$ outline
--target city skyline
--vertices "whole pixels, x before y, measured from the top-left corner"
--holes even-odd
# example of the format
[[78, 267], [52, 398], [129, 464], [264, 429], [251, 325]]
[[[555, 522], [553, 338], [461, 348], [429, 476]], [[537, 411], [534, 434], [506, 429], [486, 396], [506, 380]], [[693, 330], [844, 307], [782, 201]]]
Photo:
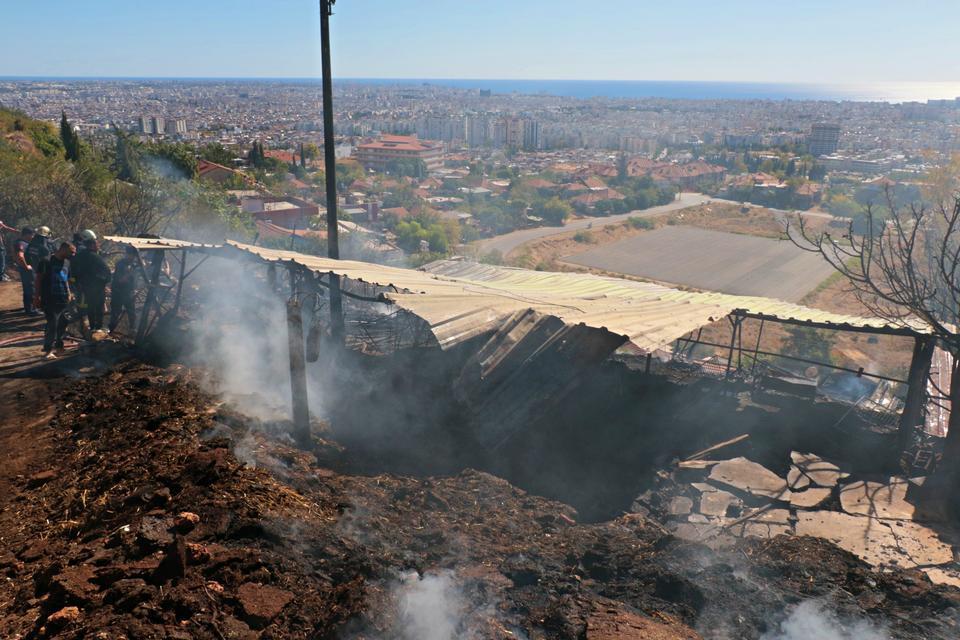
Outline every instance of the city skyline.
[[[500, 1], [451, 5], [440, 0], [425, 0], [413, 6], [383, 0], [339, 1], [333, 20], [334, 74], [341, 78], [504, 79], [813, 83], [830, 84], [919, 81], [948, 82], [960, 80], [952, 61], [960, 54], [960, 45], [950, 32], [960, 15], [958, 3], [932, 0], [919, 7], [890, 2], [811, 2], [800, 11], [750, 0], [722, 3], [682, 0], [665, 8], [618, 0], [609, 0], [590, 13], [573, 1], [530, 0], [521, 4]], [[318, 3], [305, 0], [277, 0], [268, 4], [244, 0], [199, 4], [170, 0], [153, 12], [115, 0], [102, 0], [78, 12], [74, 3], [52, 0], [40, 12], [35, 4], [6, 8], [7, 35], [0, 44], [0, 76], [54, 77], [315, 78], [319, 71]]]

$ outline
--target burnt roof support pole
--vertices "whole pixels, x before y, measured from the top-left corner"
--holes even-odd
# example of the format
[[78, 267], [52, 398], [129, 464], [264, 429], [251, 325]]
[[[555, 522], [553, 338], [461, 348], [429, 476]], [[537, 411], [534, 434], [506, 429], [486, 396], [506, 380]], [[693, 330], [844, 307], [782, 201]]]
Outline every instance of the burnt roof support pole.
[[733, 358], [739, 327], [742, 320], [739, 316], [732, 317], [728, 316], [728, 320], [730, 321], [732, 328], [732, 332], [727, 362], [726, 366], [725, 379], [730, 377]]
[[[302, 317], [302, 300], [295, 289], [286, 303], [289, 361], [291, 385], [292, 418], [293, 422], [293, 438], [300, 448], [308, 449], [311, 444], [310, 424], [305, 359], [305, 352]], [[293, 280], [293, 268], [290, 268], [291, 278]]]
[[177, 284], [177, 288], [173, 313], [176, 314], [181, 305], [182, 293], [183, 284], [186, 276], [186, 270], [187, 258], [189, 254], [189, 249], [184, 249], [181, 253], [181, 257], [180, 272]]
[[[326, 193], [328, 248], [328, 258], [339, 259], [338, 225], [336, 183], [336, 160], [334, 144], [334, 124], [332, 100], [332, 76], [330, 54], [330, 37], [329, 20], [335, 0], [320, 0], [321, 48], [324, 142], [324, 162]], [[336, 344], [342, 343], [344, 335], [344, 323], [339, 274], [330, 273], [330, 282], [331, 337]]]
[[164, 250], [158, 250], [154, 255], [153, 259], [152, 270], [148, 284], [148, 290], [146, 300], [143, 308], [141, 314], [140, 322], [135, 339], [136, 344], [141, 344], [146, 335], [149, 325], [149, 321], [151, 310], [156, 306], [157, 300], [157, 291], [164, 260]]
[[908, 378], [908, 390], [898, 429], [898, 443], [901, 451], [907, 448], [910, 444], [914, 427], [922, 423], [927, 383], [936, 341], [932, 336], [917, 336], [915, 341]]
[[765, 320], [761, 319], [758, 331], [757, 339], [754, 351], [752, 357], [753, 358], [750, 374], [753, 378], [756, 367], [758, 359], [758, 354]]

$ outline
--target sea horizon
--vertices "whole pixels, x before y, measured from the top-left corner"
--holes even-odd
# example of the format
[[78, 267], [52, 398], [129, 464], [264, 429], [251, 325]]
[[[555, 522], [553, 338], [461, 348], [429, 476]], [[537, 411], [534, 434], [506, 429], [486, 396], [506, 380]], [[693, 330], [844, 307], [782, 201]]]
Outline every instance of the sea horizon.
[[[467, 90], [488, 90], [496, 94], [547, 95], [585, 99], [598, 98], [621, 99], [676, 99], [699, 100], [843, 101], [901, 103], [960, 98], [960, 81], [844, 83], [788, 83], [733, 81], [692, 81], [524, 79], [413, 78], [334, 77], [334, 83], [362, 84], [392, 86], [436, 86]], [[297, 83], [319, 84], [320, 78], [281, 77], [70, 76], [0, 76], [0, 82], [89, 82], [93, 81], [138, 82], [212, 82]]]

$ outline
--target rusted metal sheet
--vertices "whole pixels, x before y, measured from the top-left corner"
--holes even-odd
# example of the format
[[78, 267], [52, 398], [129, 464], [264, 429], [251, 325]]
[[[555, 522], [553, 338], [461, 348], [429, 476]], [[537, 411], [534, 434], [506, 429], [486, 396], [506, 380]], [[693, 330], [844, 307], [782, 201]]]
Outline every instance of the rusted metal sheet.
[[[566, 325], [583, 325], [626, 338], [642, 352], [668, 350], [674, 341], [701, 327], [736, 312], [842, 329], [849, 327], [880, 331], [893, 328], [883, 320], [836, 314], [768, 298], [680, 290], [657, 284], [589, 274], [541, 272], [455, 260], [438, 261], [415, 270], [348, 260], [337, 260], [227, 241], [222, 254], [278, 263], [294, 263], [320, 274], [334, 273], [351, 282], [378, 286], [384, 298], [427, 321], [441, 347], [446, 348], [493, 331], [515, 313], [529, 309], [561, 319]], [[115, 237], [117, 241], [153, 246], [159, 241]], [[926, 333], [924, 324], [898, 327], [899, 331]]]
[[143, 238], [119, 236], [104, 236], [104, 240], [132, 246], [140, 250], [162, 250], [215, 248], [221, 245], [198, 243], [166, 238]]

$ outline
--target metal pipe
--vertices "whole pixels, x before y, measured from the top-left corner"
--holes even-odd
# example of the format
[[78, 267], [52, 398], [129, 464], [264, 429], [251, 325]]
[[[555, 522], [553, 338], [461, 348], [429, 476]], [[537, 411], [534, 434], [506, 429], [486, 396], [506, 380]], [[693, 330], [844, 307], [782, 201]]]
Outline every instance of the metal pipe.
[[[861, 370], [848, 368], [794, 356], [764, 351], [757, 350], [755, 354], [775, 357], [792, 360], [808, 364], [820, 366], [836, 370], [857, 374]], [[862, 372], [862, 376], [903, 384], [907, 384], [907, 381], [881, 375]], [[698, 344], [724, 349], [728, 349], [729, 345], [715, 343], [702, 341]]]

